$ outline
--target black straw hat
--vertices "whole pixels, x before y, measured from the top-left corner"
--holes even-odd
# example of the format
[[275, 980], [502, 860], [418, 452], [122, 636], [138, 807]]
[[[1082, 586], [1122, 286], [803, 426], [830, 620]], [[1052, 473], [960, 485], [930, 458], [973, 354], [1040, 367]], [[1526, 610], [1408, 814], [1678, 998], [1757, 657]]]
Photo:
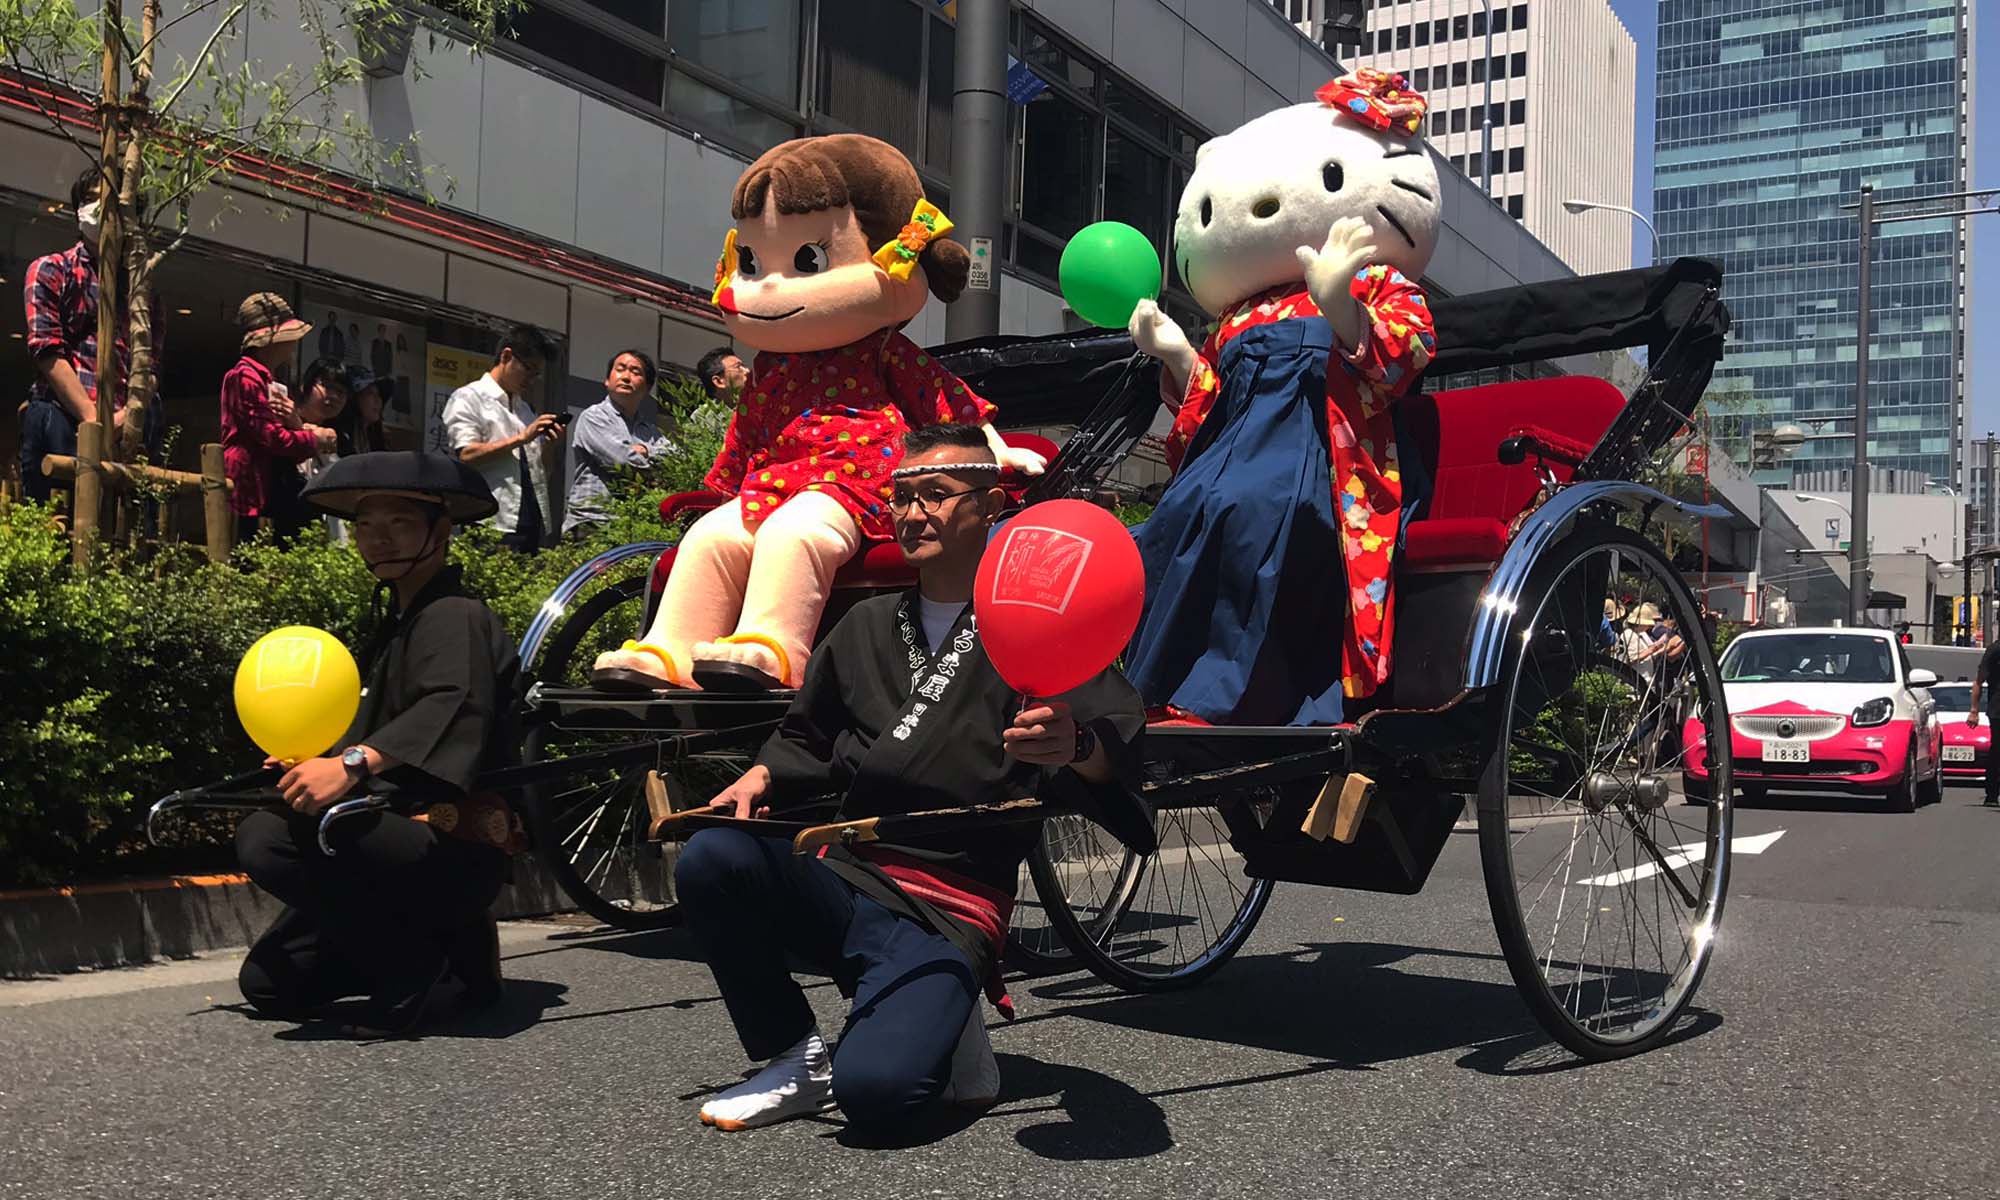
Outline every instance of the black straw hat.
[[478, 472], [457, 459], [416, 451], [380, 451], [347, 456], [321, 472], [303, 489], [302, 498], [314, 508], [340, 518], [353, 519], [362, 500], [372, 495], [392, 495], [443, 506], [456, 524], [481, 520], [494, 514], [499, 508], [488, 484]]

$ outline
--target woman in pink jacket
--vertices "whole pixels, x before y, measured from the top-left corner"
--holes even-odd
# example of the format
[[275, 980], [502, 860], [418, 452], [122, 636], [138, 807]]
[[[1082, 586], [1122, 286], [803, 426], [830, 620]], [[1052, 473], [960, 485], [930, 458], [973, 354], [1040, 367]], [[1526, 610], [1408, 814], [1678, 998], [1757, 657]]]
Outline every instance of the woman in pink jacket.
[[299, 342], [313, 326], [297, 318], [288, 303], [276, 293], [251, 294], [239, 307], [239, 323], [243, 329], [242, 358], [224, 376], [221, 394], [221, 425], [226, 474], [231, 483], [230, 506], [238, 521], [238, 542], [252, 538], [267, 510], [273, 460], [298, 461], [335, 448], [337, 436], [334, 430], [301, 422], [285, 389], [276, 383], [276, 374], [287, 369], [296, 356]]

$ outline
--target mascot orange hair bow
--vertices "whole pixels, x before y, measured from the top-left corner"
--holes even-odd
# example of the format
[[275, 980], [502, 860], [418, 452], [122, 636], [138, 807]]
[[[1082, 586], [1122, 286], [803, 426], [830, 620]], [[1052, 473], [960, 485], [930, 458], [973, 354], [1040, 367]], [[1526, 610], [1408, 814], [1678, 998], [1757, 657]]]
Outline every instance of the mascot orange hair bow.
[[933, 239], [945, 236], [955, 224], [929, 200], [919, 198], [910, 219], [895, 239], [879, 248], [872, 257], [874, 262], [893, 278], [907, 281], [925, 249]]

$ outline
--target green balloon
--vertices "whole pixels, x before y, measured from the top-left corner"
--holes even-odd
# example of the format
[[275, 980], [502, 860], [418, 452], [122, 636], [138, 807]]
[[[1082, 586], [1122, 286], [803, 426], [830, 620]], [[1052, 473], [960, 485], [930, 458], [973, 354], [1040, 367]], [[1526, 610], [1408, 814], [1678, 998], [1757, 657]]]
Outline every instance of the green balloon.
[[1078, 231], [1066, 244], [1059, 263], [1059, 281], [1062, 294], [1072, 310], [1094, 326], [1125, 329], [1138, 302], [1158, 297], [1162, 275], [1161, 260], [1144, 233], [1120, 221], [1099, 221]]

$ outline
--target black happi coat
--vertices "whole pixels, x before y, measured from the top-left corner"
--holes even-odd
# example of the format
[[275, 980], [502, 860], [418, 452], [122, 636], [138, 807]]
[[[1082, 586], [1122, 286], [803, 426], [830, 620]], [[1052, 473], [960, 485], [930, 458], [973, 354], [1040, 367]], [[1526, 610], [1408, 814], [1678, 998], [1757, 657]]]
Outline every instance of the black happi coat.
[[[996, 672], [978, 644], [969, 604], [939, 648], [925, 647], [915, 591], [859, 602], [812, 653], [801, 691], [757, 759], [773, 776], [768, 799], [773, 812], [831, 797], [840, 797], [839, 820], [1008, 801], [1032, 796], [1083, 813], [1140, 850], [1153, 849], [1153, 817], [1140, 794], [1144, 708], [1136, 691], [1113, 670], [1059, 697], [1095, 733], [1113, 768], [1113, 781], [1095, 786], [1068, 769], [1026, 764], [1004, 753], [1001, 735], [1020, 711], [1020, 697]], [[1017, 824], [947, 840], [874, 844], [977, 881], [1009, 897], [1015, 892], [1019, 867], [1040, 837], [1038, 824]], [[836, 849], [825, 860], [859, 891], [953, 939], [982, 974], [991, 964], [992, 948], [975, 930], [906, 895], [883, 873]]]
[[398, 792], [398, 807], [466, 798], [478, 773], [509, 764], [514, 754], [511, 714], [519, 659], [500, 619], [485, 604], [463, 592], [459, 568], [448, 565], [425, 587], [406, 611], [392, 610], [366, 651], [364, 698], [342, 745], [366, 744], [399, 764], [371, 781], [371, 790]]

